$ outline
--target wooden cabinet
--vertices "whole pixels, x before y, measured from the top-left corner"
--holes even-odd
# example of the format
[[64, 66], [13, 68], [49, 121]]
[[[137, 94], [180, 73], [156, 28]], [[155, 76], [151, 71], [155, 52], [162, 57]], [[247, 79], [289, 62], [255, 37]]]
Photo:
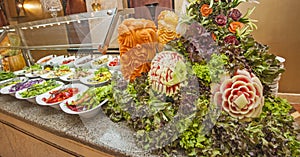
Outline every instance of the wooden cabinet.
[[51, 157], [66, 157], [75, 156], [68, 153], [58, 149], [41, 141], [34, 138], [5, 124], [1, 123], [0, 124], [0, 156], [3, 157], [34, 157], [40, 157], [44, 156]]
[[0, 157], [63, 157], [80, 156], [95, 157], [93, 156], [102, 157], [111, 157], [113, 156], [96, 149], [95, 149], [83, 144], [65, 137], [59, 136], [48, 131], [41, 129], [26, 122], [19, 120], [7, 115], [0, 112]]

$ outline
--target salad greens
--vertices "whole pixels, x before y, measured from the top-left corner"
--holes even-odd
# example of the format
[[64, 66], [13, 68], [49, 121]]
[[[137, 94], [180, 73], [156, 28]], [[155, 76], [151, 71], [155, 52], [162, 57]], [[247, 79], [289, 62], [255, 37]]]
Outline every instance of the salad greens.
[[[182, 17], [177, 28], [182, 36], [167, 43], [164, 49], [181, 53], [192, 68], [193, 74], [189, 76], [189, 81], [180, 82], [180, 91], [170, 97], [152, 90], [153, 83], [146, 77], [151, 74], [146, 73], [130, 82], [121, 78], [113, 78], [113, 98], [102, 108], [106, 115], [116, 122], [125, 121], [136, 133], [137, 144], [146, 150], [161, 156], [222, 156], [226, 157], [237, 156], [249, 157], [254, 156], [262, 157], [269, 156], [300, 156], [300, 142], [295, 138], [300, 132], [293, 127], [293, 118], [288, 114], [292, 106], [285, 100], [272, 96], [272, 85], [277, 82], [281, 73], [285, 70], [280, 62], [276, 58], [276, 56], [268, 52], [268, 47], [255, 41], [250, 33], [256, 27], [253, 20], [248, 17], [255, 9], [249, 10], [244, 16], [237, 7], [239, 4], [251, 0], [189, 0], [186, 15]], [[263, 86], [264, 105], [260, 116], [241, 120], [231, 116], [214, 104], [212, 100], [215, 93], [210, 89], [219, 88], [220, 82], [227, 81], [226, 77], [233, 77], [237, 70], [244, 70], [257, 77]]]
[[101, 102], [110, 97], [111, 97], [112, 89], [112, 85], [108, 85], [106, 86], [99, 87], [95, 88], [95, 87], [89, 89], [85, 92], [79, 95], [78, 96], [76, 100], [71, 102], [71, 103], [66, 102], [67, 107], [73, 111], [79, 112], [89, 110], [94, 108], [98, 106]]
[[18, 83], [12, 86], [11, 87], [9, 90], [9, 92], [14, 92], [12, 93], [19, 91], [23, 89], [28, 88], [35, 84], [37, 84], [44, 81], [43, 79], [33, 79], [35, 80], [30, 80], [23, 82]]
[[[193, 118], [188, 121], [188, 119], [175, 123], [175, 128], [166, 130], [155, 136], [150, 132], [157, 131], [166, 124], [171, 123], [173, 118], [177, 119], [175, 114], [179, 112], [178, 106], [181, 101], [181, 107], [186, 111], [190, 109], [189, 104], [193, 95], [182, 93], [172, 99], [166, 101], [170, 102], [158, 106], [159, 95], [149, 98], [149, 90], [147, 81], [147, 77], [143, 76], [138, 78], [133, 82], [128, 84], [126, 81], [118, 81], [118, 85], [114, 83], [114, 97], [110, 99], [107, 105], [103, 106], [103, 110], [113, 121], [117, 122], [124, 120], [137, 132], [136, 136], [138, 144], [146, 149], [150, 148], [154, 145], [148, 145], [154, 142], [168, 140], [165, 135], [172, 137], [172, 132], [176, 129], [183, 131], [178, 138], [169, 144], [156, 150], [155, 153], [162, 156], [177, 156], [183, 152], [177, 151], [181, 149], [189, 156], [300, 156], [300, 142], [295, 138], [300, 131], [293, 128], [293, 118], [288, 114], [292, 106], [285, 100], [280, 98], [270, 97], [266, 97], [265, 104], [261, 116], [250, 121], [242, 121], [230, 116], [225, 112], [221, 112], [221, 115], [216, 119], [216, 123], [211, 130], [206, 130], [205, 118], [209, 111], [210, 105], [210, 97], [203, 95], [198, 98], [196, 105], [197, 110]], [[120, 92], [125, 92], [120, 89], [126, 89], [127, 94], [117, 94]], [[186, 84], [186, 88], [194, 88], [191, 86]]]
[[13, 79], [9, 81], [3, 82], [5, 83], [0, 84], [0, 89], [7, 86], [19, 83], [21, 82], [21, 79], [20, 78], [17, 78]]
[[10, 72], [0, 71], [0, 81], [6, 80], [12, 78], [17, 77], [12, 73], [14, 72]]
[[42, 66], [39, 64], [35, 64], [28, 67], [25, 67], [24, 70], [26, 70], [27, 74], [29, 72], [42, 70]]
[[71, 72], [70, 68], [68, 67], [70, 66], [65, 65], [61, 65], [63, 66], [59, 66], [57, 69], [56, 67], [53, 74], [55, 75], [53, 76], [61, 76]]
[[103, 67], [99, 68], [96, 72], [95, 70], [94, 74], [97, 75], [103, 72], [109, 72], [109, 69], [106, 67]]
[[59, 66], [58, 70], [70, 70], [70, 67], [66, 65], [63, 65]]
[[28, 88], [24, 91], [19, 94], [24, 98], [27, 98], [35, 96], [42, 94], [59, 86], [61, 85], [59, 84], [54, 80], [49, 80], [47, 81], [46, 81], [40, 84], [35, 84]]

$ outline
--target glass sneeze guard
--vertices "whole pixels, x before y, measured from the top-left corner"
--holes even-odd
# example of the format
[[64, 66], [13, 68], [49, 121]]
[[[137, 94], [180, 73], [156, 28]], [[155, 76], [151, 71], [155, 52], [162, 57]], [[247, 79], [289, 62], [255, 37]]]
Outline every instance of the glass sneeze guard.
[[103, 10], [96, 12], [92, 12], [77, 14], [61, 17], [59, 17], [42, 20], [24, 23], [16, 25], [2, 27], [3, 33], [0, 35], [3, 36], [7, 33], [15, 33], [21, 38], [22, 42], [21, 46], [13, 46], [1, 47], [4, 48], [16, 49], [37, 50], [47, 50], [51, 49], [56, 50], [63, 50], [71, 48], [82, 49], [86, 48], [91, 49], [100, 49], [108, 46], [112, 34], [115, 29], [116, 21], [117, 9], [115, 8], [113, 9]]

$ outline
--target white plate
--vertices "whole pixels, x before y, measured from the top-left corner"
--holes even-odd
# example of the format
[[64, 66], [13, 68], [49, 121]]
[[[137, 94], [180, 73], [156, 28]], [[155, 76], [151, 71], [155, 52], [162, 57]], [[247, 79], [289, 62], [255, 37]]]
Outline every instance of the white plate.
[[2, 93], [0, 94], [14, 94], [14, 92], [11, 92], [9, 91], [13, 85], [8, 85], [10, 86], [5, 86], [7, 87], [2, 88], [0, 92]]
[[[53, 71], [50, 72], [42, 75], [40, 77], [44, 79], [55, 79], [59, 77], [57, 76], [55, 76]], [[52, 76], [51, 77], [51, 75], [52, 75]]]
[[99, 104], [99, 105], [92, 109], [80, 112], [73, 111], [66, 106], [66, 102], [71, 103], [71, 102], [76, 100], [77, 98], [77, 96], [74, 96], [68, 99], [68, 100], [63, 102], [59, 104], [60, 108], [66, 113], [71, 114], [77, 114], [82, 117], [85, 118], [89, 118], [93, 117], [98, 114], [101, 109], [101, 106], [105, 104], [108, 100], [109, 99], [106, 99]]
[[2, 84], [12, 80], [14, 78], [10, 78], [5, 80], [0, 81], [0, 84]]
[[50, 60], [56, 56], [51, 55], [47, 55], [49, 56], [46, 56], [40, 59], [35, 63], [37, 63], [41, 65], [45, 65], [49, 60], [46, 62], [41, 62], [47, 59], [51, 59]]
[[54, 75], [54, 71], [52, 71], [48, 73], [41, 75], [40, 77], [44, 79], [56, 79], [65, 75], [72, 73], [74, 70], [74, 68], [70, 68], [70, 71], [72, 71], [63, 75], [59, 76]]
[[[10, 90], [12, 86], [15, 86], [13, 85], [8, 85], [10, 86], [6, 86], [6, 87], [1, 89], [1, 94], [13, 94], [13, 96], [15, 92], [11, 92], [8, 90]], [[26, 80], [28, 81], [41, 80], [43, 79], [30, 79], [32, 80]], [[24, 80], [22, 83], [25, 82]], [[45, 81], [43, 80], [43, 81], [41, 83]]]
[[[74, 62], [75, 62], [77, 58], [74, 56], [70, 56], [70, 57], [65, 58], [60, 62], [60, 66], [61, 65], [65, 65], [69, 67], [72, 68], [76, 67], [74, 66]], [[67, 64], [62, 64], [64, 60], [65, 61], [66, 60], [70, 60], [73, 59], [75, 60]]]
[[[85, 56], [77, 59], [76, 60], [74, 63], [75, 67], [78, 68], [88, 68], [86, 69], [90, 68], [90, 62], [92, 61], [92, 57], [90, 54], [89, 56]], [[78, 64], [84, 61], [86, 60], [90, 60], [89, 61], [81, 64]]]
[[40, 76], [41, 75], [37, 74], [37, 71], [35, 71], [31, 73], [27, 73], [26, 72], [25, 77], [32, 78], [36, 78]]
[[[14, 85], [16, 84], [12, 84], [7, 86], [6, 86], [1, 89], [0, 92], [2, 94], [11, 94], [14, 92], [9, 92], [10, 88]], [[20, 83], [24, 82], [28, 80], [28, 78], [24, 77], [17, 77], [19, 78], [15, 78], [13, 79], [18, 79], [22, 81]]]
[[[95, 74], [94, 76], [94, 73], [86, 77], [80, 78], [80, 82], [86, 85], [91, 86], [100, 86], [105, 84], [111, 80], [109, 79], [103, 82], [92, 83], [89, 81], [87, 81], [93, 78], [94, 78]], [[111, 70], [110, 73], [112, 73]]]
[[[35, 97], [38, 96], [38, 95], [26, 98], [24, 98], [19, 94], [27, 90], [27, 88], [16, 92], [15, 97], [18, 99], [29, 100], [27, 101], [35, 102]], [[63, 82], [57, 81], [55, 82], [61, 85], [59, 85], [59, 86], [53, 89], [50, 90], [58, 90], [65, 84]], [[31, 99], [34, 99], [34, 101], [31, 101]], [[42, 94], [44, 94], [43, 92]]]
[[[36, 102], [40, 105], [45, 106], [49, 106], [53, 107], [57, 109], [60, 109], [59, 104], [64, 101], [69, 100], [67, 99], [59, 102], [53, 103], [47, 103], [42, 100], [44, 98], [49, 98], [51, 96], [50, 92], [55, 90], [52, 90], [48, 92], [40, 95], [36, 97]], [[76, 94], [72, 96], [77, 96], [75, 95], [85, 92], [89, 87], [82, 84], [76, 83], [74, 84], [70, 84], [63, 87], [64, 88], [78, 88], [79, 92]]]
[[59, 77], [62, 81], [69, 82], [77, 82], [80, 80], [78, 79], [69, 79], [67, 78], [75, 73], [73, 72]]
[[[75, 73], [75, 70], [72, 70], [72, 73], [70, 73], [66, 75], [61, 76], [60, 78], [62, 81], [69, 82], [80, 82], [80, 81], [79, 77], [78, 79], [69, 79], [67, 78]], [[88, 71], [92, 73], [96, 70], [93, 69], [89, 69]]]
[[19, 70], [14, 72], [13, 71], [14, 75], [19, 76], [24, 76], [26, 72], [26, 70]]
[[62, 55], [60, 56], [58, 56], [53, 58], [46, 63], [49, 65], [56, 66], [61, 65], [59, 64], [63, 62], [62, 61], [66, 58]]
[[94, 69], [98, 69], [99, 68], [107, 65], [107, 62], [104, 63], [99, 65], [93, 63], [96, 61], [106, 58], [108, 59], [108, 62], [111, 58], [112, 57], [108, 55], [104, 55], [102, 56], [92, 60], [90, 63], [92, 68]]
[[[120, 57], [119, 56], [115, 56], [113, 57], [106, 63], [108, 68], [110, 69], [108, 70], [119, 71], [120, 71], [120, 66], [121, 68], [120, 64], [121, 65], [120, 61]], [[110, 66], [109, 63], [113, 61], [114, 61], [115, 58], [119, 59], [118, 60], [118, 65], [114, 66]]]

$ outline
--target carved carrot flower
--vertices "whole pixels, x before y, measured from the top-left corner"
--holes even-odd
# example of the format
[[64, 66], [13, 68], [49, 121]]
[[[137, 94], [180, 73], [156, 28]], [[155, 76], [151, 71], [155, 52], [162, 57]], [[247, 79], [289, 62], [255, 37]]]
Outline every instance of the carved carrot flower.
[[202, 16], [206, 17], [210, 15], [213, 11], [213, 9], [208, 6], [210, 5], [206, 4], [203, 4], [200, 9], [200, 11], [202, 15]]
[[235, 33], [236, 33], [236, 30], [239, 29], [243, 28], [244, 24], [240, 22], [231, 22], [228, 29], [229, 29], [230, 32]]

